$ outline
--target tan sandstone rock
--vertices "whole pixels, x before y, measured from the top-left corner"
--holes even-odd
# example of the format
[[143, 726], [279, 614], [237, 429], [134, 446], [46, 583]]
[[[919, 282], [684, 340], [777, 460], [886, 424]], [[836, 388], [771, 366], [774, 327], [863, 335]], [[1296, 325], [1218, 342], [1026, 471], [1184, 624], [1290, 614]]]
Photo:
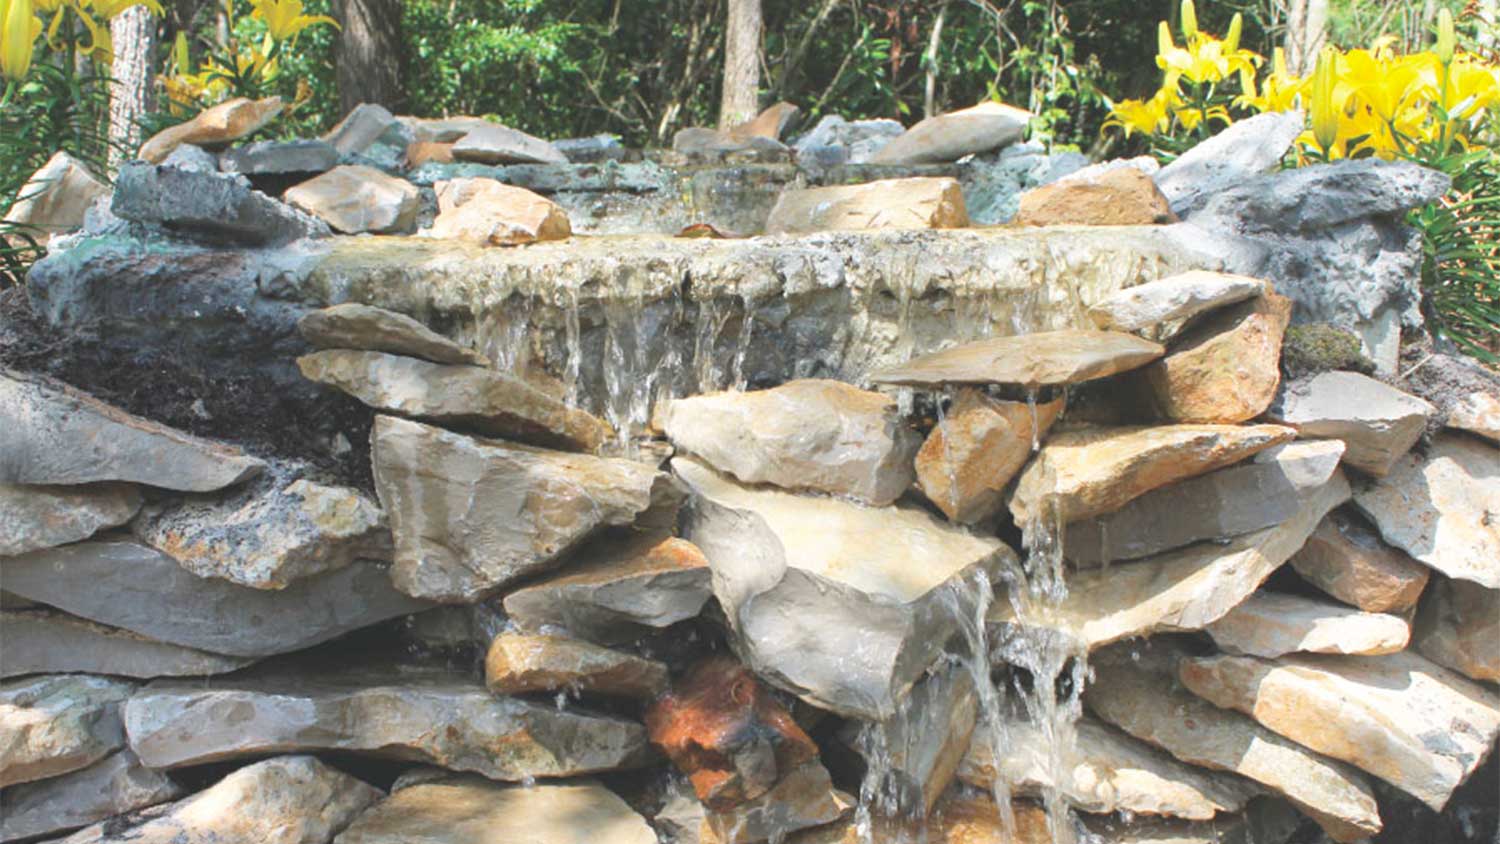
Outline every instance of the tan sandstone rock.
[[1398, 616], [1362, 612], [1335, 604], [1284, 593], [1259, 591], [1206, 628], [1220, 649], [1228, 653], [1273, 658], [1290, 653], [1312, 653], [1374, 655], [1393, 653], [1404, 650], [1410, 637], [1410, 626]]
[[1500, 397], [1490, 393], [1474, 392], [1462, 398], [1450, 409], [1446, 423], [1450, 427], [1468, 431], [1488, 439], [1493, 442], [1500, 443]]
[[306, 313], [298, 322], [299, 334], [318, 349], [346, 349], [379, 352], [418, 358], [440, 364], [488, 366], [489, 360], [476, 351], [444, 337], [411, 317], [393, 311], [356, 303], [345, 303]]
[[985, 152], [1019, 141], [1033, 116], [1030, 112], [998, 102], [988, 101], [975, 106], [924, 119], [884, 146], [870, 161], [875, 164], [924, 164], [954, 162], [966, 155]]
[[762, 137], [774, 140], [780, 140], [788, 125], [796, 118], [800, 111], [796, 105], [788, 102], [778, 102], [760, 112], [755, 118], [730, 128], [727, 133], [730, 138], [738, 140], [753, 137]]
[[1417, 615], [1413, 637], [1416, 649], [1434, 662], [1479, 681], [1500, 682], [1500, 590], [1488, 589], [1468, 581], [1439, 577], [1423, 597]]
[[1397, 612], [1405, 610], [1416, 603], [1428, 581], [1430, 570], [1403, 552], [1384, 543], [1359, 514], [1348, 508], [1342, 508], [1329, 514], [1314, 532], [1304, 547], [1292, 558], [1291, 563], [1299, 575], [1331, 596], [1367, 612]]
[[76, 159], [64, 151], [58, 151], [21, 187], [3, 220], [40, 239], [43, 235], [74, 231], [83, 225], [85, 214], [95, 201], [110, 194], [110, 188], [95, 177]]
[[486, 683], [491, 692], [499, 695], [566, 690], [645, 699], [652, 699], [666, 689], [668, 678], [667, 667], [661, 663], [578, 640], [560, 636], [502, 633], [492, 641], [485, 660]]
[[766, 234], [801, 234], [821, 231], [901, 228], [906, 229], [939, 229], [968, 227], [969, 220], [959, 182], [949, 177], [912, 177], [882, 180], [860, 184], [784, 190], [773, 207], [766, 223]]
[[1037, 405], [993, 399], [976, 389], [962, 389], [942, 420], [934, 427], [917, 454], [915, 464], [917, 481], [924, 494], [952, 521], [967, 524], [980, 523], [1000, 513], [1004, 507], [1004, 489], [1033, 455], [1033, 446], [1038, 444], [1064, 409], [1064, 398]]
[[283, 197], [286, 202], [296, 208], [321, 219], [338, 232], [349, 234], [364, 233], [402, 233], [413, 229], [420, 206], [420, 197], [417, 188], [408, 182], [366, 165], [342, 165], [288, 189]]
[[139, 157], [152, 164], [159, 164], [180, 145], [212, 146], [230, 143], [258, 131], [278, 116], [282, 109], [282, 101], [278, 96], [253, 101], [240, 96], [206, 109], [189, 121], [163, 130], [150, 138], [140, 148]]
[[1280, 380], [1280, 360], [1282, 340], [1292, 312], [1292, 300], [1267, 290], [1262, 297], [1210, 314], [1175, 338], [1165, 357], [1144, 369], [1142, 375], [1152, 391], [1154, 404], [1163, 417], [1176, 422], [1237, 423], [1257, 417], [1273, 403]]
[[562, 240], [572, 236], [572, 228], [567, 213], [558, 204], [527, 189], [504, 184], [491, 178], [461, 178], [435, 183], [439, 213], [427, 233], [432, 237], [457, 239], [486, 246], [512, 246], [541, 241]]
[[1072, 384], [1105, 377], [1140, 367], [1160, 357], [1164, 351], [1162, 346], [1126, 333], [1064, 329], [1055, 331], [992, 338], [962, 344], [952, 348], [918, 357], [902, 365], [874, 373], [870, 378], [874, 383], [919, 387], [933, 387], [948, 384], [1003, 384], [1030, 387]]
[[1019, 210], [1013, 222], [1019, 225], [1150, 225], [1176, 222], [1177, 218], [1166, 199], [1150, 176], [1133, 167], [1112, 168], [1092, 177], [1068, 178], [1027, 191], [1019, 197]]
[[84, 769], [124, 746], [125, 740], [119, 706], [137, 688], [135, 684], [104, 677], [84, 675], [52, 675], [0, 683], [0, 788], [53, 777]]
[[446, 143], [427, 141], [414, 141], [406, 147], [403, 162], [406, 168], [415, 169], [427, 163], [448, 164], [454, 161], [453, 151], [454, 143], [450, 142]]

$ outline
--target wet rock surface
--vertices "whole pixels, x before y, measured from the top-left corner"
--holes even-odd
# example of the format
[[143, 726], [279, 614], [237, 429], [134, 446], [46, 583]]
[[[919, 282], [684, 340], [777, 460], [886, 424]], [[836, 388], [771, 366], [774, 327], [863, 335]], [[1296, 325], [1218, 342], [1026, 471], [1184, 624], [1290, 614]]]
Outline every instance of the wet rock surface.
[[582, 641], [559, 636], [501, 633], [490, 645], [485, 662], [486, 686], [496, 695], [506, 695], [531, 692], [556, 692], [562, 690], [652, 700], [667, 688], [668, 670], [664, 664]]
[[875, 373], [872, 378], [876, 383], [930, 387], [948, 384], [1004, 384], [1031, 387], [1080, 383], [1134, 369], [1160, 357], [1164, 350], [1158, 345], [1121, 332], [1066, 330], [972, 342], [915, 359], [903, 365]]
[[489, 362], [484, 356], [441, 335], [405, 314], [354, 303], [345, 303], [308, 313], [298, 321], [298, 330], [303, 338], [320, 349], [345, 349], [378, 352], [417, 358], [439, 364], [487, 366]]
[[1006, 487], [1027, 462], [1036, 447], [1065, 408], [1063, 398], [1037, 405], [995, 400], [974, 389], [963, 389], [919, 449], [915, 464], [917, 482], [925, 495], [952, 521], [967, 524], [982, 523], [1004, 510]]

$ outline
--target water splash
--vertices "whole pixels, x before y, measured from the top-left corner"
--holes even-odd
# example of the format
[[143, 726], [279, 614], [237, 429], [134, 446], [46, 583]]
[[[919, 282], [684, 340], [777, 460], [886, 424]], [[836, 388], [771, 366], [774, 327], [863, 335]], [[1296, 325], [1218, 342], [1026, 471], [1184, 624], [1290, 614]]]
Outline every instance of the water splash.
[[566, 388], [565, 401], [570, 406], [577, 406], [579, 401], [579, 384], [582, 361], [580, 311], [580, 295], [577, 287], [566, 287], [565, 330], [566, 354], [564, 383]]

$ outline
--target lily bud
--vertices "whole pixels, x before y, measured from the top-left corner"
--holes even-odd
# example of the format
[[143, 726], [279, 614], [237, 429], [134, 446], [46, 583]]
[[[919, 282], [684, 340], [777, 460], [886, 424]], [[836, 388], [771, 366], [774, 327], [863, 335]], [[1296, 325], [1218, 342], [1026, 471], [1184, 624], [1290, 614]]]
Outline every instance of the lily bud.
[[1232, 19], [1227, 33], [1224, 40], [1224, 53], [1231, 54], [1238, 50], [1241, 38], [1243, 26], [1243, 19], [1241, 13], [1236, 12]]
[[1451, 13], [1448, 9], [1444, 8], [1439, 11], [1437, 21], [1437, 36], [1434, 51], [1439, 60], [1445, 65], [1451, 63], [1456, 49], [1456, 37], [1453, 18]]
[[1190, 40], [1194, 38], [1198, 32], [1198, 26], [1196, 14], [1196, 9], [1193, 0], [1182, 0], [1181, 5], [1181, 26], [1185, 37]]
[[1160, 21], [1158, 29], [1158, 56], [1166, 56], [1176, 47], [1173, 43], [1168, 23], [1165, 21]]
[[1331, 47], [1324, 47], [1319, 55], [1313, 75], [1310, 97], [1309, 110], [1314, 138], [1326, 156], [1334, 146], [1338, 133], [1338, 113], [1334, 103], [1334, 89], [1336, 78], [1336, 55]]
[[19, 82], [27, 76], [32, 62], [34, 44], [42, 29], [41, 21], [33, 13], [32, 0], [0, 0], [0, 75], [13, 82]]

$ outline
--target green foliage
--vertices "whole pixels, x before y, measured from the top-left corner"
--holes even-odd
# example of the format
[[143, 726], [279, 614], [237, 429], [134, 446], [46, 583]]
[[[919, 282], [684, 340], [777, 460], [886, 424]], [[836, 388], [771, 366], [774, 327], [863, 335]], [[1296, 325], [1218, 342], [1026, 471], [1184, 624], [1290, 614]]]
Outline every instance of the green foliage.
[[1412, 212], [1408, 221], [1423, 232], [1424, 256], [1422, 275], [1425, 314], [1434, 333], [1450, 339], [1466, 352], [1491, 365], [1500, 364], [1500, 154], [1491, 148], [1418, 160], [1453, 177], [1453, 188], [1444, 200]]

